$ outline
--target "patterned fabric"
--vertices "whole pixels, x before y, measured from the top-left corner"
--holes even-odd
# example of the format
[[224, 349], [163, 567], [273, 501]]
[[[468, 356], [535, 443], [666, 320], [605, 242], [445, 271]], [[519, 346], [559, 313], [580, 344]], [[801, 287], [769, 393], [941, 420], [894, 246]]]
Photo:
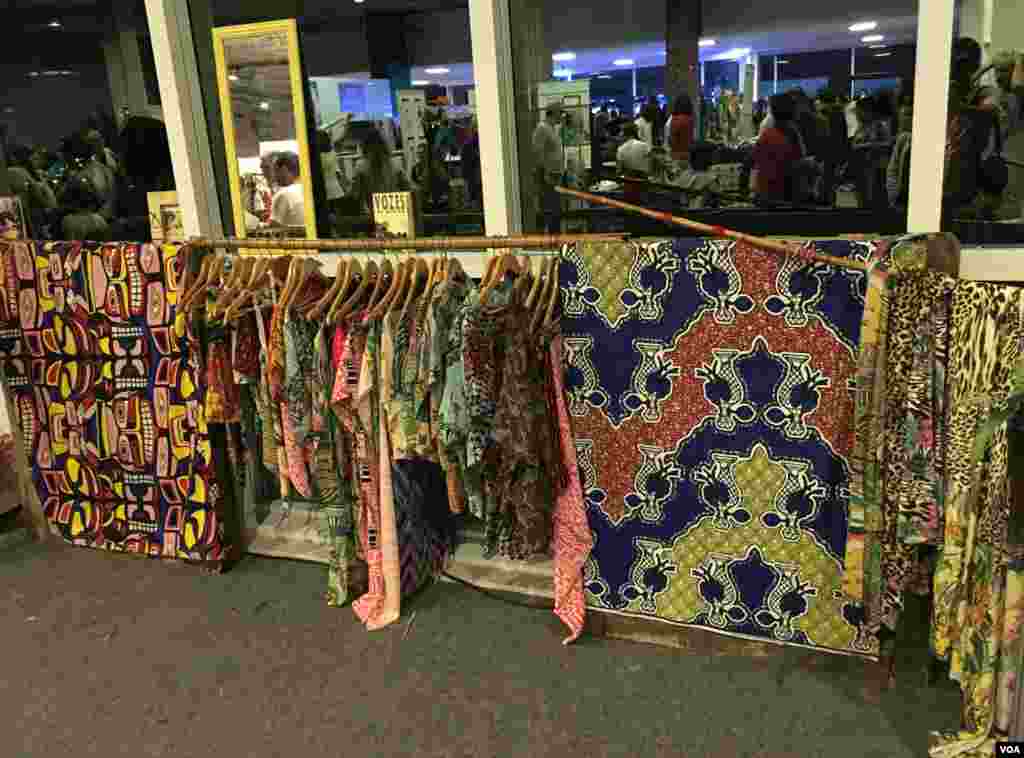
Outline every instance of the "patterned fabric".
[[448, 517], [447, 488], [443, 471], [435, 462], [421, 460], [397, 460], [393, 462], [391, 482], [394, 495], [396, 518], [396, 531], [399, 545], [401, 597], [405, 598], [418, 591], [440, 573], [450, 548], [449, 536], [436, 528], [437, 515], [427, 515], [431, 509], [440, 509], [443, 516]]
[[854, 424], [855, 438], [850, 457], [850, 496], [848, 532], [844, 569], [844, 592], [852, 600], [870, 606], [872, 590], [881, 574], [879, 535], [882, 531], [883, 506], [882, 477], [886, 401], [886, 352], [889, 314], [888, 273], [876, 267], [869, 273], [858, 357]]
[[488, 538], [493, 535], [496, 541], [493, 545], [489, 539], [486, 546], [511, 559], [524, 559], [547, 554], [551, 540], [554, 485], [552, 479], [558, 457], [554, 451], [553, 421], [547, 403], [545, 372], [546, 357], [542, 354], [534, 336], [521, 326], [529, 321], [529, 315], [519, 304], [514, 304], [498, 309], [491, 309], [486, 317], [494, 323], [501, 357], [497, 362], [496, 403], [493, 419], [493, 441], [488, 451], [489, 462], [487, 478], [488, 501], [494, 504], [494, 517], [487, 530]]
[[18, 477], [16, 463], [16, 449], [14, 443], [14, 437], [15, 429], [12, 425], [8, 410], [8, 399], [6, 391], [0, 382], [0, 514], [6, 513], [24, 504], [21, 502], [22, 492]]
[[574, 439], [563, 388], [562, 339], [559, 333], [552, 338], [549, 350], [550, 373], [559, 429], [559, 448], [568, 479], [557, 497], [553, 522], [555, 614], [569, 627], [570, 635], [564, 640], [565, 644], [575, 641], [583, 631], [585, 618], [585, 599], [582, 573], [593, 546], [593, 539], [587, 522], [586, 509], [576, 461]]
[[0, 244], [5, 286], [0, 303], [0, 352], [32, 467], [33, 480], [48, 519], [66, 540], [75, 544], [156, 556], [219, 562], [227, 554], [226, 521], [232, 521], [213, 470], [213, 457], [204, 414], [205, 384], [196, 342], [186, 319], [176, 312], [178, 278], [185, 268], [175, 245], [16, 243]]
[[389, 328], [394, 336], [394, 357], [390, 367], [388, 391], [382, 399], [384, 406], [395, 460], [418, 458], [430, 459], [435, 457], [429, 425], [429, 415], [420, 416], [419, 362], [422, 331], [412, 313], [403, 318], [399, 312], [388, 314]]
[[[866, 289], [865, 272], [780, 257], [722, 240], [678, 240], [637, 245], [602, 246], [600, 258], [589, 247], [566, 247], [561, 267], [566, 392], [576, 438], [578, 465], [594, 546], [583, 577], [592, 607], [711, 629], [723, 633], [874, 656], [879, 644], [864, 628], [864, 609], [843, 594], [855, 362]], [[812, 245], [830, 255], [868, 260], [876, 248], [872, 242], [829, 241]], [[594, 284], [597, 276], [620, 285], [603, 289]]]
[[964, 704], [962, 732], [940, 736], [941, 743], [930, 751], [934, 757], [993, 755], [998, 712], [1008, 695], [1008, 676], [1014, 672], [1013, 648], [1019, 630], [1011, 626], [1019, 619], [1024, 599], [1012, 562], [1021, 557], [1008, 550], [1007, 540], [1010, 506], [1007, 433], [1005, 427], [996, 433], [982, 463], [975, 465], [973, 451], [976, 429], [984, 414], [978, 397], [988, 397], [994, 410], [1004, 408], [1013, 369], [1024, 356], [1024, 292], [1020, 289], [959, 280], [954, 289], [949, 369], [950, 389], [944, 541], [935, 578], [933, 644], [936, 654], [949, 659], [951, 676], [961, 684]]

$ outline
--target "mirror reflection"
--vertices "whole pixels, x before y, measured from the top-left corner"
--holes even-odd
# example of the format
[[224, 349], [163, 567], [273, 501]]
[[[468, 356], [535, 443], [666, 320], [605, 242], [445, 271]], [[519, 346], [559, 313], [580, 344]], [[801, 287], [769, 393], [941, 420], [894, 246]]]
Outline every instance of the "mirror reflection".
[[224, 39], [224, 48], [244, 220], [247, 236], [305, 236], [305, 198], [294, 112], [287, 31], [256, 36]]

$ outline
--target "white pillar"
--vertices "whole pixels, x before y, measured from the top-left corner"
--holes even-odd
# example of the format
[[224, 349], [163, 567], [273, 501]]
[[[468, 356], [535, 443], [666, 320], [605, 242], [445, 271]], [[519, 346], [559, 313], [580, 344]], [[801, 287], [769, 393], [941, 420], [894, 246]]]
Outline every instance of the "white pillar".
[[210, 147], [187, 0], [145, 0], [148, 22], [151, 35], [164, 115], [168, 134], [178, 201], [181, 207], [186, 236], [224, 237], [223, 226], [218, 201]]
[[521, 203], [509, 8], [509, 0], [474, 0], [469, 4], [478, 127], [479, 131], [485, 230], [487, 235], [514, 235], [522, 232], [522, 207]]
[[930, 0], [922, 6], [918, 21], [915, 78], [915, 97], [912, 130], [908, 227], [909, 233], [928, 233], [940, 231], [941, 223], [950, 73], [951, 67], [952, 35], [955, 13], [955, 0]]

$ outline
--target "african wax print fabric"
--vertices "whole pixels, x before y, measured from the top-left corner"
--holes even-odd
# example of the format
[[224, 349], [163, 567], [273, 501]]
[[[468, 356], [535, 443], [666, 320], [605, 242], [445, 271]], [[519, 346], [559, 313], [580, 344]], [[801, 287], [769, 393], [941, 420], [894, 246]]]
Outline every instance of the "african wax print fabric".
[[4, 514], [22, 505], [21, 500], [21, 488], [19, 484], [16, 464], [15, 431], [12, 425], [8, 410], [8, 397], [5, 389], [0, 385], [0, 514]]
[[226, 556], [228, 515], [216, 475], [205, 415], [205, 384], [201, 358], [189, 322], [176, 310], [178, 281], [186, 266], [175, 245], [11, 242], [0, 245], [4, 285], [0, 306], [0, 354], [13, 396], [34, 481], [45, 512], [54, 529], [73, 544], [155, 556], [218, 562]]
[[[866, 272], [767, 254], [730, 241], [681, 239], [652, 243], [567, 246], [560, 269], [565, 380], [581, 483], [595, 545], [584, 569], [585, 590], [591, 607], [709, 629], [725, 634], [871, 656], [878, 655], [878, 641], [865, 631], [863, 607], [843, 594], [843, 563], [846, 546], [856, 353], [865, 300]], [[872, 242], [830, 241], [806, 244], [834, 256], [869, 260], [876, 247]]]

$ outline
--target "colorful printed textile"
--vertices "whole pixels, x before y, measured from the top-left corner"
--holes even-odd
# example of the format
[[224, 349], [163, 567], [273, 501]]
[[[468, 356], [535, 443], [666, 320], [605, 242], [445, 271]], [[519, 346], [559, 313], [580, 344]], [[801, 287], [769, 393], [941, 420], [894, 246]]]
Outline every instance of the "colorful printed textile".
[[[864, 629], [864, 608], [842, 594], [854, 401], [853, 380], [866, 287], [865, 272], [768, 254], [729, 241], [684, 239], [657, 243], [566, 247], [561, 268], [566, 391], [575, 434], [579, 471], [595, 546], [585, 568], [585, 586], [591, 607], [706, 628], [726, 634], [874, 656], [878, 654], [878, 641]], [[830, 255], [868, 260], [877, 246], [869, 242], [828, 241], [811, 245]]]
[[229, 521], [217, 482], [204, 413], [205, 383], [189, 321], [176, 312], [178, 278], [185, 270], [176, 245], [17, 243], [0, 243], [5, 285], [0, 304], [0, 357], [13, 394], [36, 488], [48, 519], [65, 539], [75, 544], [163, 557], [219, 562], [226, 554], [225, 520]]
[[937, 655], [949, 658], [951, 675], [962, 686], [964, 707], [962, 732], [938, 736], [942, 742], [930, 751], [937, 758], [993, 756], [998, 715], [1009, 695], [1009, 676], [1016, 673], [1014, 653], [1024, 599], [1014, 560], [1021, 558], [1007, 544], [1010, 503], [1007, 432], [1005, 426], [997, 431], [981, 464], [974, 464], [975, 433], [986, 412], [978, 399], [987, 398], [994, 411], [1005, 407], [1014, 368], [1024, 355], [1024, 289], [958, 280], [953, 295], [949, 369], [949, 441], [946, 461], [947, 479], [944, 537], [934, 588], [933, 646]]
[[555, 614], [569, 627], [570, 635], [563, 642], [567, 644], [577, 639], [583, 631], [585, 619], [585, 599], [582, 573], [593, 546], [593, 540], [587, 521], [586, 509], [576, 461], [574, 439], [564, 393], [562, 377], [563, 369], [561, 335], [555, 333], [549, 348], [550, 371], [559, 429], [559, 444], [567, 479], [556, 500], [553, 530], [554, 558], [554, 588]]
[[844, 573], [844, 592], [852, 600], [870, 605], [871, 589], [876, 585], [874, 578], [866, 582], [865, 575], [878, 578], [881, 573], [879, 535], [882, 531], [883, 505], [882, 464], [883, 460], [886, 399], [886, 354], [889, 313], [888, 273], [876, 266], [869, 273], [857, 365], [854, 425], [855, 437], [850, 457], [850, 491], [849, 520]]

